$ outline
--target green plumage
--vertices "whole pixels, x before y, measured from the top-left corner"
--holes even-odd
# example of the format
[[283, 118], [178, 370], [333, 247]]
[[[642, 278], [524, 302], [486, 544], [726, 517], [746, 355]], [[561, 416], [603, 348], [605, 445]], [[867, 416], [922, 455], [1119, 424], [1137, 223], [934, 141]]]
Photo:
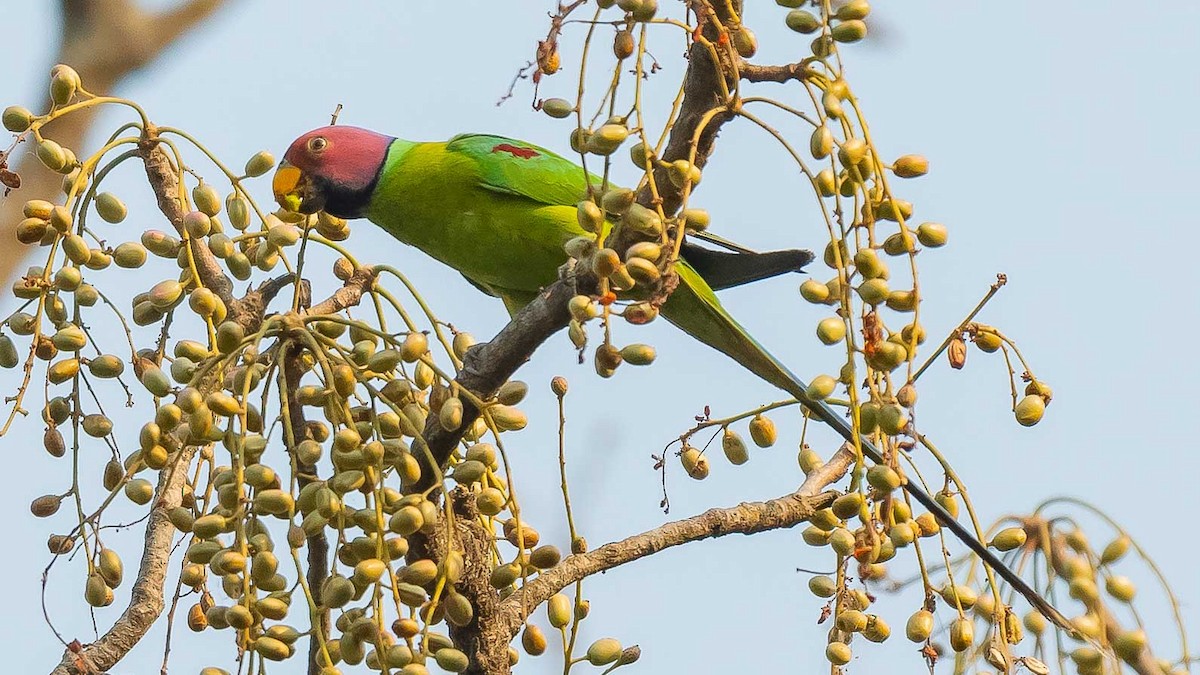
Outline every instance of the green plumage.
[[[402, 242], [418, 248], [463, 274], [471, 283], [503, 299], [511, 314], [517, 311], [557, 278], [558, 268], [568, 260], [562, 246], [570, 239], [585, 233], [577, 222], [575, 204], [586, 196], [587, 187], [583, 171], [577, 165], [545, 149], [516, 140], [490, 135], [460, 135], [447, 142], [417, 143], [394, 140], [365, 215]], [[692, 336], [728, 355], [761, 378], [799, 397], [805, 386], [766, 351], [724, 310], [707, 282], [683, 259], [675, 264], [681, 282], [662, 308], [662, 316]]]

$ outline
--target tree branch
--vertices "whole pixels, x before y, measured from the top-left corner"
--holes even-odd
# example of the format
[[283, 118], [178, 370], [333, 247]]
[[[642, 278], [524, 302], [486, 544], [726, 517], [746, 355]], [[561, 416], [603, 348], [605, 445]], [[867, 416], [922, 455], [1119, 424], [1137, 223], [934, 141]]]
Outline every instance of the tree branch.
[[[465, 354], [463, 366], [455, 380], [462, 387], [483, 399], [487, 399], [522, 366], [544, 341], [569, 323], [568, 301], [577, 291], [580, 281], [573, 284], [559, 280], [539, 294], [536, 299], [524, 308], [489, 342], [475, 345]], [[422, 477], [410, 490], [420, 493], [440, 479], [441, 471], [464, 432], [480, 414], [479, 409], [464, 396], [463, 401], [463, 422], [457, 431], [446, 431], [434, 416], [430, 417], [423, 435], [425, 443], [438, 466], [435, 472], [422, 461]]]
[[[689, 158], [693, 148], [693, 138], [696, 138], [694, 165], [703, 169], [714, 149], [716, 138], [722, 125], [735, 116], [731, 111], [725, 110], [715, 115], [696, 136], [704, 117], [712, 110], [728, 107], [722, 93], [726, 86], [733, 85], [732, 64], [714, 61], [710, 46], [702, 41], [694, 41], [688, 51], [688, 67], [684, 77], [684, 94], [677, 119], [672, 127], [662, 158], [667, 162]], [[707, 17], [715, 10], [718, 21], [729, 22], [733, 12], [740, 13], [742, 2], [713, 3], [701, 2], [689, 2], [700, 21], [703, 38], [713, 45], [720, 38], [716, 27]], [[682, 190], [674, 185], [665, 166], [659, 166], [654, 169], [654, 181], [659, 191], [664, 213], [671, 215], [679, 209], [682, 199]], [[638, 201], [644, 205], [652, 204], [654, 197], [648, 182], [638, 193]], [[617, 244], [616, 250], [621, 251], [628, 247]]]
[[837, 493], [821, 491], [843, 476], [855, 459], [854, 448], [844, 443], [827, 463], [809, 475], [799, 489], [788, 495], [764, 502], [747, 502], [734, 507], [710, 510], [693, 517], [668, 523], [617, 542], [607, 544], [587, 553], [569, 556], [554, 568], [541, 574], [502, 602], [493, 622], [505, 629], [510, 639], [515, 636], [528, 615], [548, 598], [576, 581], [682, 544], [734, 534], [753, 534], [769, 530], [790, 528], [807, 521], [818, 510], [831, 504]]
[[[305, 578], [314, 602], [320, 608], [316, 623], [309, 638], [308, 661], [308, 674], [317, 675], [323, 668], [320, 658], [322, 643], [330, 634], [329, 609], [322, 606], [322, 588], [329, 566], [329, 543], [323, 530], [306, 538], [308, 571]], [[296, 445], [308, 437], [307, 424], [302, 405], [297, 396], [297, 391], [305, 371], [301, 358], [304, 349], [298, 342], [286, 341], [281, 351], [282, 375], [286, 390], [282, 395], [287, 397], [288, 423], [291, 443], [287, 449], [289, 455], [296, 456]], [[301, 488], [317, 480], [317, 466], [301, 464], [297, 461], [298, 484]]]
[[232, 294], [232, 283], [222, 270], [220, 264], [209, 248], [201, 241], [186, 235], [181, 221], [185, 215], [180, 198], [177, 169], [157, 138], [155, 129], [146, 129], [144, 140], [139, 142], [139, 153], [144, 162], [148, 180], [156, 196], [159, 209], [189, 246], [201, 283], [219, 297], [226, 305], [230, 314], [236, 315], [237, 304]]
[[183, 486], [188, 474], [187, 468], [196, 451], [197, 446], [188, 446], [179, 451], [169, 469], [160, 472], [155, 501], [148, 518], [141, 561], [136, 579], [132, 587], [130, 601], [124, 612], [98, 640], [81, 648], [78, 652], [68, 649], [51, 675], [89, 675], [106, 672], [122, 659], [150, 629], [164, 609], [164, 581], [170, 558], [172, 539], [175, 529], [167, 515], [170, 510], [180, 505]]
[[802, 63], [793, 63], [778, 65], [764, 65], [754, 64], [742, 59], [739, 63], [739, 72], [740, 78], [746, 81], [755, 83], [762, 82], [784, 83], [792, 80], [804, 81], [809, 69]]
[[372, 286], [377, 275], [377, 270], [371, 266], [363, 266], [354, 271], [352, 275], [344, 282], [344, 286], [328, 298], [309, 309], [307, 314], [314, 315], [333, 314], [358, 304], [362, 297]]

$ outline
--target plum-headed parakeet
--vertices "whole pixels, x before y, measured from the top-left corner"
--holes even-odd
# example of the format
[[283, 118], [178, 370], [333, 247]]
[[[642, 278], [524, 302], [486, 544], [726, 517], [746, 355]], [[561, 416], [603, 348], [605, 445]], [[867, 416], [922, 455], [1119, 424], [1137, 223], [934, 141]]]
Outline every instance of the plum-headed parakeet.
[[[556, 279], [559, 267], [569, 259], [563, 244], [586, 233], [578, 223], [576, 204], [588, 195], [587, 177], [581, 167], [543, 148], [509, 138], [481, 134], [459, 135], [446, 142], [413, 142], [350, 126], [332, 126], [313, 130], [291, 143], [272, 185], [277, 199], [283, 207], [310, 214], [322, 210], [342, 218], [366, 217], [404, 243], [411, 245], [462, 273], [474, 286], [502, 299], [513, 314]], [[726, 354], [763, 379], [798, 396], [804, 386], [754, 340], [723, 308], [712, 291], [802, 269], [813, 257], [807, 250], [719, 252], [686, 241], [674, 268], [681, 281], [662, 308], [662, 316], [692, 336]]]

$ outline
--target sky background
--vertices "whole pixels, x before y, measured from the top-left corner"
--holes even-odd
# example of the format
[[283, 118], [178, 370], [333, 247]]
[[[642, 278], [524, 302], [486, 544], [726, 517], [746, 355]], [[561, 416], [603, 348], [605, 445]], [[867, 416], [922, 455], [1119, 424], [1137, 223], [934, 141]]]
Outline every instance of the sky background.
[[[1170, 579], [1191, 627], [1200, 626], [1200, 549], [1190, 531], [1200, 499], [1194, 483], [1200, 470], [1194, 430], [1197, 334], [1195, 169], [1199, 4], [1164, 0], [1140, 11], [1128, 3], [1058, 2], [956, 3], [916, 0], [876, 10], [879, 41], [843, 49], [848, 75], [884, 157], [919, 151], [931, 160], [929, 177], [892, 184], [917, 206], [915, 219], [947, 223], [951, 245], [920, 255], [924, 322], [936, 343], [977, 302], [1000, 271], [1010, 280], [980, 318], [1012, 336], [1056, 396], [1042, 424], [1026, 430], [1012, 420], [1002, 359], [973, 350], [961, 373], [939, 364], [922, 380], [918, 422], [951, 459], [985, 520], [1029, 510], [1048, 496], [1071, 495], [1100, 505], [1130, 529]], [[159, 123], [187, 129], [234, 167], [259, 148], [281, 153], [296, 135], [325, 123], [334, 105], [344, 103], [341, 121], [423, 141], [479, 130], [514, 136], [566, 153], [570, 125], [531, 111], [528, 81], [505, 106], [494, 105], [545, 31], [550, 1], [348, 2], [239, 0], [122, 89]], [[781, 441], [739, 468], [714, 455], [712, 477], [695, 483], [670, 463], [671, 515], [659, 510], [660, 478], [650, 460], [707, 405], [720, 417], [783, 397], [720, 356], [659, 322], [646, 328], [618, 327], [618, 342], [651, 342], [661, 354], [655, 368], [624, 368], [610, 381], [577, 364], [565, 335], [556, 336], [519, 375], [531, 385], [529, 428], [508, 440], [523, 511], [548, 542], [568, 546], [558, 492], [551, 376], [568, 376], [569, 466], [578, 525], [593, 546], [714, 507], [784, 495], [803, 480], [795, 461], [800, 424], [795, 412], [775, 415]], [[734, 663], [750, 672], [801, 672], [824, 667], [820, 606], [795, 568], [830, 569], [833, 554], [804, 546], [796, 530], [689, 544], [585, 582], [592, 609], [580, 643], [608, 635], [644, 649], [637, 672], [719, 673]], [[711, 211], [714, 230], [755, 248], [824, 247], [825, 228], [784, 152], [750, 124], [728, 123], [694, 203]], [[39, 522], [27, 513], [30, 499], [70, 484], [66, 460], [52, 460], [40, 448], [41, 426], [31, 418], [0, 441], [12, 480], [5, 491], [10, 550], [0, 564], [7, 583], [0, 630], [10, 672], [47, 673], [62, 653], [37, 609], [47, 533], [68, 527], [68, 515]], [[792, 275], [722, 294], [729, 310], [802, 377], [837, 371], [840, 354], [816, 342], [812, 328], [828, 311], [803, 302]], [[440, 315], [483, 339], [507, 321], [501, 303], [479, 294], [454, 273], [360, 222], [348, 244], [367, 262], [387, 262], [405, 271]], [[0, 103], [38, 107], [57, 29], [56, 3], [26, 3], [6, 34], [6, 65], [0, 73]], [[896, 634], [886, 646], [857, 646], [850, 672], [921, 672], [923, 665], [901, 628], [920, 600], [912, 593], [879, 602]], [[65, 636], [87, 642], [94, 637], [82, 600], [83, 573], [78, 562], [55, 570], [46, 604]], [[766, 1], [750, 3], [745, 20], [760, 36], [759, 64], [805, 56], [809, 39], [783, 28], [784, 10]], [[181, 627], [171, 655], [172, 674], [233, 663], [229, 632], [190, 633]], [[645, 106], [653, 124], [661, 124], [682, 69], [681, 40], [664, 27], [654, 52], [665, 70], [652, 81]], [[1168, 608], [1143, 568], [1127, 561], [1120, 569], [1141, 584], [1143, 617], [1161, 656], [1177, 657]], [[113, 174], [113, 188], [130, 204], [129, 233], [113, 229], [113, 242], [161, 224], [136, 166]], [[122, 675], [157, 672], [164, 647], [161, 623], [112, 673]], [[170, 273], [162, 265], [138, 279], [99, 276], [103, 288], [127, 297]], [[542, 96], [571, 95], [574, 50], [566, 50], [563, 74], [544, 82]], [[132, 578], [141, 539], [136, 530], [112, 536]], [[560, 672], [558, 659], [523, 659], [518, 672]], [[802, 105], [800, 88], [765, 85], [757, 91]], [[96, 614], [102, 631], [127, 601], [127, 584], [113, 607]], [[837, 445], [831, 433], [814, 431], [809, 440], [826, 455]], [[889, 565], [899, 579], [914, 572], [912, 557], [903, 554]], [[802, 144], [808, 132], [783, 118], [771, 118]], [[125, 118], [113, 113], [95, 130], [105, 135]], [[18, 385], [12, 371], [0, 375], [6, 396]], [[303, 673], [301, 658], [270, 672]], [[635, 181], [633, 168], [620, 161], [617, 179]], [[259, 199], [271, 200], [266, 179], [253, 184]], [[583, 30], [575, 25], [562, 38], [577, 45]], [[1101, 528], [1092, 538], [1099, 547], [1111, 536]]]

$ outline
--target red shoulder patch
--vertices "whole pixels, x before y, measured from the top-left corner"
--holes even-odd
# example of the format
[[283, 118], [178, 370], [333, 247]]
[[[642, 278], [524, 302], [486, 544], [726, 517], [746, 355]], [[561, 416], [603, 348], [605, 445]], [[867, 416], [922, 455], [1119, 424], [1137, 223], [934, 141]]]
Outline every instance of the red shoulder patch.
[[532, 149], [514, 146], [510, 144], [505, 143], [494, 146], [491, 150], [492, 153], [501, 152], [507, 152], [516, 157], [524, 159], [528, 159], [539, 155], [540, 153]]

